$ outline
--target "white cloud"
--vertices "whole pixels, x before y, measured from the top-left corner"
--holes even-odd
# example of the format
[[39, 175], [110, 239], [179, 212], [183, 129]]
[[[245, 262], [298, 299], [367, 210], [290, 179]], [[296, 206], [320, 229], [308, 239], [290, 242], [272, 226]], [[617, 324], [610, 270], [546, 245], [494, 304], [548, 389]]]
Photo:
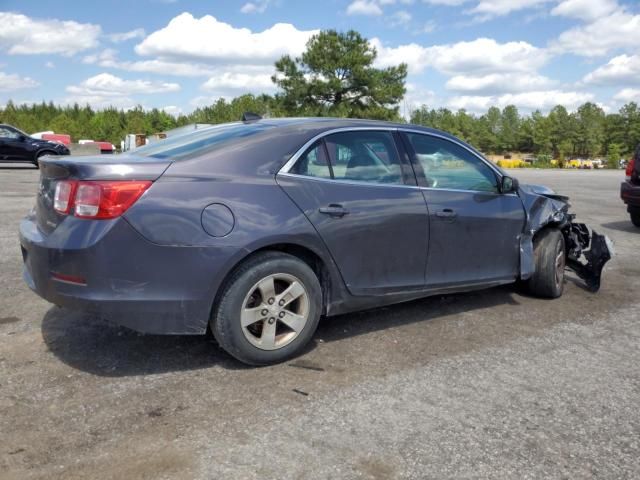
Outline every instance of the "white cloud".
[[535, 74], [519, 73], [497, 73], [483, 76], [465, 75], [458, 75], [454, 76], [447, 81], [445, 85], [447, 89], [454, 91], [467, 93], [472, 92], [478, 94], [491, 94], [524, 92], [545, 89], [552, 85], [553, 81], [547, 77]]
[[533, 46], [526, 42], [515, 42], [499, 43], [492, 39], [482, 38], [467, 42], [426, 47], [413, 43], [396, 47], [384, 47], [378, 38], [374, 38], [371, 43], [377, 48], [378, 54], [377, 63], [381, 66], [397, 65], [402, 62], [407, 63], [412, 73], [419, 73], [429, 66], [448, 75], [465, 74], [479, 76], [495, 73], [531, 72], [536, 70], [547, 62], [549, 56], [545, 50]]
[[60, 100], [60, 104], [69, 105], [78, 104], [83, 106], [89, 104], [93, 109], [100, 110], [112, 107], [125, 110], [133, 109], [139, 102], [130, 97], [116, 96], [88, 95], [70, 95]]
[[271, 63], [283, 54], [298, 55], [303, 52], [307, 41], [318, 30], [300, 31], [290, 24], [279, 23], [261, 32], [255, 33], [246, 28], [236, 28], [209, 15], [197, 19], [185, 12], [172, 19], [167, 26], [152, 33], [134, 48], [139, 55], [156, 56], [163, 60], [178, 59], [183, 62], [187, 59], [195, 59], [206, 62], [237, 64], [248, 63]]
[[37, 81], [29, 77], [21, 77], [16, 74], [8, 74], [0, 71], [0, 91], [5, 92], [21, 90], [25, 89], [34, 88], [40, 85]]
[[55, 66], [54, 62], [50, 61], [48, 61], [45, 63], [45, 67], [48, 68], [52, 69], [56, 67]]
[[640, 84], [640, 54], [636, 55], [628, 55], [624, 54], [612, 58], [609, 62], [586, 75], [583, 80], [586, 84], [611, 85], [634, 84]]
[[[412, 5], [415, 0], [353, 0], [348, 6], [346, 11], [347, 15], [381, 16], [384, 13], [383, 8], [390, 5], [402, 4], [403, 5]], [[400, 16], [410, 15], [408, 12], [400, 11]], [[397, 17], [399, 15], [393, 15]]]
[[471, 0], [423, 0], [424, 3], [435, 5], [453, 6], [457, 6], [461, 5], [470, 1]]
[[224, 92], [236, 90], [239, 93], [260, 93], [275, 90], [275, 86], [271, 80], [271, 74], [251, 74], [243, 73], [225, 72], [211, 77], [201, 86], [202, 90], [212, 92]]
[[226, 100], [231, 100], [234, 96], [224, 95], [219, 95], [217, 96], [198, 96], [194, 98], [189, 101], [189, 105], [195, 108], [211, 105], [215, 103], [222, 98]]
[[537, 7], [538, 7], [553, 0], [480, 0], [476, 6], [466, 12], [477, 16], [484, 21], [494, 17], [501, 17], [517, 11]]
[[98, 38], [101, 34], [101, 26], [73, 21], [63, 21], [55, 19], [33, 19], [22, 14], [7, 12], [0, 12], [0, 48], [10, 55], [51, 54], [73, 55], [81, 51], [93, 48], [98, 45]]
[[477, 5], [464, 13], [466, 13], [475, 15], [479, 20], [487, 20], [494, 17], [504, 16], [516, 11], [538, 7], [553, 0], [480, 0]]
[[96, 64], [103, 67], [114, 67], [118, 63], [116, 57], [117, 51], [113, 49], [108, 48], [96, 53], [91, 54], [83, 57], [82, 62], [86, 64]]
[[82, 105], [88, 104], [97, 109], [112, 107], [122, 108], [126, 110], [132, 108], [141, 102], [132, 98], [133, 95], [175, 92], [181, 89], [177, 83], [159, 82], [154, 82], [146, 80], [128, 80], [106, 73], [102, 73], [85, 80], [78, 85], [71, 85], [66, 88], [68, 96], [61, 101], [67, 104], [78, 103]]
[[166, 106], [161, 108], [163, 111], [175, 117], [176, 117], [183, 113], [183, 109], [177, 106], [171, 105], [170, 106]]
[[558, 5], [551, 10], [551, 14], [557, 16], [563, 16], [588, 21], [592, 21], [610, 14], [619, 8], [616, 0], [561, 0]]
[[551, 42], [552, 49], [558, 53], [571, 53], [588, 57], [602, 56], [611, 50], [618, 48], [624, 48], [637, 51], [640, 40], [640, 14], [631, 14], [622, 7], [610, 14], [596, 18], [593, 22], [572, 28], [560, 34], [557, 40]]
[[408, 119], [411, 114], [411, 112], [422, 105], [432, 106], [436, 103], [437, 99], [435, 92], [429, 89], [422, 88], [422, 87], [411, 82], [407, 82], [406, 87], [406, 93], [400, 107], [400, 111], [402, 116]]
[[191, 77], [196, 77], [212, 75], [219, 71], [219, 67], [193, 62], [178, 62], [155, 59], [154, 60], [132, 61], [120, 61], [113, 65], [100, 64], [103, 66], [110, 66], [113, 68], [118, 68], [129, 71], [142, 72], [180, 76]]
[[404, 10], [400, 10], [392, 14], [389, 18], [389, 23], [392, 27], [399, 26], [405, 26], [412, 21], [412, 15], [408, 12]]
[[426, 22], [425, 22], [422, 28], [415, 33], [430, 33], [434, 32], [437, 28], [437, 24], [434, 20], [430, 20]]
[[127, 96], [135, 94], [147, 94], [173, 92], [180, 90], [180, 86], [176, 83], [158, 82], [154, 82], [146, 80], [126, 80], [108, 73], [102, 73], [85, 80], [78, 85], [71, 85], [66, 88], [67, 92], [76, 96], [99, 97], [108, 97]]
[[580, 92], [553, 90], [544, 90], [494, 96], [466, 96], [452, 97], [448, 102], [448, 106], [454, 109], [466, 109], [473, 112], [484, 113], [489, 107], [494, 106], [502, 108], [508, 105], [514, 105], [524, 111], [532, 111], [536, 110], [547, 111], [559, 104], [563, 105], [570, 110], [574, 110], [582, 104], [588, 101], [593, 101], [594, 95], [587, 92]]
[[142, 28], [138, 28], [127, 32], [116, 33], [108, 35], [109, 40], [115, 43], [119, 43], [133, 39], [138, 38], [143, 38], [145, 35], [145, 30]]
[[614, 99], [625, 103], [629, 102], [633, 102], [640, 103], [640, 89], [636, 88], [625, 88], [618, 92], [614, 95]]
[[162, 74], [191, 77], [206, 76], [212, 75], [219, 71], [219, 67], [195, 62], [190, 62], [168, 61], [156, 59], [151, 60], [129, 61], [118, 60], [116, 51], [112, 49], [106, 49], [100, 52], [85, 56], [82, 60], [83, 63], [96, 65], [107, 68], [115, 68], [128, 71]]
[[264, 13], [268, 7], [271, 2], [270, 0], [254, 0], [256, 1], [251, 1], [244, 4], [240, 9], [241, 13], [249, 14], [254, 13]]
[[383, 11], [380, 5], [374, 0], [355, 0], [349, 4], [346, 11], [347, 15], [358, 15], [375, 16], [379, 16], [383, 14]]

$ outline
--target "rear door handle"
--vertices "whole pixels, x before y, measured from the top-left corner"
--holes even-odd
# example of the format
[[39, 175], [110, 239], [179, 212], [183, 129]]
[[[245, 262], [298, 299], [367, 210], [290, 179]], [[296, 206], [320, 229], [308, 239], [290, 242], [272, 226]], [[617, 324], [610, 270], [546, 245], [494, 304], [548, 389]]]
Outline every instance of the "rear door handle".
[[319, 208], [320, 213], [329, 215], [333, 217], [343, 217], [350, 212], [341, 205], [335, 204], [331, 204], [327, 206]]
[[457, 214], [454, 210], [446, 208], [440, 211], [436, 212], [436, 216], [443, 219], [453, 220], [456, 216], [457, 218]]

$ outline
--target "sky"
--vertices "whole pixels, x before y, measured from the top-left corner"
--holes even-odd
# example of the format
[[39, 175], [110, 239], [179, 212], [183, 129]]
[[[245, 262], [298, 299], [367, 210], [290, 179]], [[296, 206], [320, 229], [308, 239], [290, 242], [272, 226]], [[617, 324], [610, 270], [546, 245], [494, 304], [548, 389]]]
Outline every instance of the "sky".
[[276, 93], [270, 78], [274, 71], [273, 63], [283, 55], [300, 56], [309, 37], [323, 29], [358, 30], [377, 48], [376, 67], [408, 63], [407, 93], [400, 109], [404, 115], [423, 104], [482, 114], [491, 106], [516, 105], [522, 112], [545, 111], [560, 103], [572, 110], [590, 100], [612, 113], [631, 100], [640, 103], [640, 0], [334, 0], [312, 1], [276, 0], [208, 0], [64, 1], [58, 2], [1, 0], [0, 9], [0, 104], [51, 101], [60, 104], [87, 103], [98, 110], [110, 105], [127, 109], [139, 104], [146, 108], [160, 108], [174, 115], [245, 93]]

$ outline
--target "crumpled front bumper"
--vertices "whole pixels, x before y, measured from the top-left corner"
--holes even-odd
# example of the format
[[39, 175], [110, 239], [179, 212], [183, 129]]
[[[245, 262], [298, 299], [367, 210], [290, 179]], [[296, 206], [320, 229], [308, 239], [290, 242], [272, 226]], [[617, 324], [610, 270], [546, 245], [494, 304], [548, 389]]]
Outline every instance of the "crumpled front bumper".
[[531, 277], [535, 270], [533, 243], [534, 237], [542, 230], [549, 227], [559, 229], [562, 233], [565, 240], [566, 262], [567, 267], [575, 272], [585, 283], [588, 290], [595, 293], [599, 290], [604, 266], [614, 255], [613, 242], [605, 235], [598, 234], [595, 230], [590, 230], [584, 223], [574, 223], [576, 215], [569, 212], [570, 205], [568, 197], [557, 194], [546, 187], [535, 185], [520, 185], [519, 194], [527, 215], [527, 223], [523, 234], [520, 239], [520, 278], [525, 280]]
[[592, 292], [597, 292], [600, 288], [602, 271], [605, 265], [615, 254], [612, 241], [605, 235], [599, 234], [593, 229], [590, 234], [588, 227], [585, 224], [569, 222], [563, 230], [567, 255], [567, 267], [574, 271], [585, 283], [588, 290]]

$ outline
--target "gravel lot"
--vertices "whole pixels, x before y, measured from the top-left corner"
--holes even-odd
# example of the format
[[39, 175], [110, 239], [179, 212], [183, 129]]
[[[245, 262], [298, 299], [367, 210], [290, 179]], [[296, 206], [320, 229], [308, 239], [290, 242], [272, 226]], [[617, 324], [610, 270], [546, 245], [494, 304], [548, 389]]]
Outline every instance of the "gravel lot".
[[512, 288], [499, 288], [475, 293], [431, 298], [382, 309], [323, 320], [308, 353], [293, 362], [266, 368], [246, 368], [229, 358], [209, 338], [144, 336], [48, 304], [29, 291], [21, 280], [21, 259], [17, 235], [18, 221], [32, 206], [39, 172], [30, 168], [0, 168], [0, 478], [120, 479], [315, 478], [434, 478], [640, 478], [640, 316], [637, 299], [640, 288], [640, 229], [633, 228], [618, 195], [621, 171], [516, 171], [521, 181], [546, 184], [571, 197], [577, 217], [612, 237], [618, 254], [605, 270], [602, 290], [593, 296], [570, 279], [562, 299], [547, 302], [522, 295]]

